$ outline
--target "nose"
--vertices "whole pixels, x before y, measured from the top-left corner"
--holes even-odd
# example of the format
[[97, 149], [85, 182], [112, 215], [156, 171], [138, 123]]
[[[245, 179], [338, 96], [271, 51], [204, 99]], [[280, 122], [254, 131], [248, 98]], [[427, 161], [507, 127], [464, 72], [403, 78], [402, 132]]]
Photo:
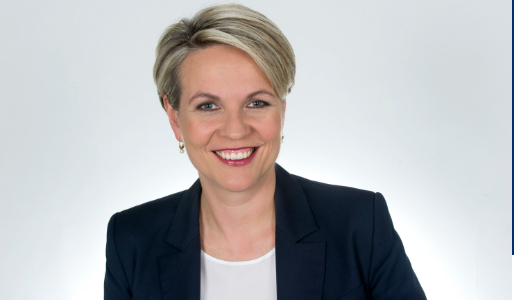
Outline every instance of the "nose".
[[238, 111], [227, 112], [223, 120], [223, 124], [219, 131], [220, 135], [226, 138], [234, 140], [239, 140], [243, 138], [249, 134], [251, 130], [249, 124], [245, 121], [245, 117], [242, 111], [238, 110]]

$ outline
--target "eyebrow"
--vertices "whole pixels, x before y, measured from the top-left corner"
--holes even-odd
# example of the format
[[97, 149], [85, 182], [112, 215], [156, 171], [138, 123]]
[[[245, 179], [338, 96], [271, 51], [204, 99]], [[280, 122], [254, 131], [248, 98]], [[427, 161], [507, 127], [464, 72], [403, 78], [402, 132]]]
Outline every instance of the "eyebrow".
[[[213, 100], [219, 100], [221, 99], [217, 96], [207, 93], [201, 93], [199, 92], [190, 98], [189, 103], [198, 98], [204, 97]], [[258, 90], [246, 96], [246, 99], [249, 99], [254, 97], [260, 94], [264, 94], [274, 97], [276, 96], [272, 93], [268, 91], [264, 90]]]
[[190, 98], [189, 103], [190, 103], [197, 98], [199, 98], [203, 97], [208, 98], [214, 100], [219, 100], [219, 97], [216, 96], [208, 93], [197, 93], [192, 97]]

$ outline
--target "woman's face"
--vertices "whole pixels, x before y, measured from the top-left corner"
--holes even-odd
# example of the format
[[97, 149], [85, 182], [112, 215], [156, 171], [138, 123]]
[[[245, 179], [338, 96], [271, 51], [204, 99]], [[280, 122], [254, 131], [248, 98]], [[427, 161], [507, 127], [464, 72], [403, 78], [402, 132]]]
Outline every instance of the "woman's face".
[[279, 152], [286, 104], [279, 99], [267, 78], [252, 58], [244, 52], [232, 46], [216, 45], [190, 54], [183, 62], [181, 68], [181, 85], [182, 91], [179, 111], [172, 109], [165, 99], [165, 107], [177, 140], [184, 142], [189, 158], [199, 172], [200, 178], [228, 191], [244, 191], [257, 185], [273, 171], [274, 164]]

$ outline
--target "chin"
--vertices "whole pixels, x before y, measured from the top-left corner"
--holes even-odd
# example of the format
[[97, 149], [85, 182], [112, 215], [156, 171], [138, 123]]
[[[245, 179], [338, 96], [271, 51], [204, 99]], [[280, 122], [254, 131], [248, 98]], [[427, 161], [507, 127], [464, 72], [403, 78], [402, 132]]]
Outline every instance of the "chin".
[[233, 192], [241, 192], [246, 190], [250, 188], [255, 184], [258, 179], [253, 176], [242, 176], [239, 174], [232, 176], [225, 176], [222, 178], [216, 178], [218, 185], [224, 189]]
[[205, 166], [205, 164], [194, 164], [200, 174], [210, 182], [227, 191], [234, 192], [242, 192], [248, 190], [257, 185], [269, 175], [268, 171], [273, 169], [274, 161], [264, 163], [259, 159], [253, 161], [248, 165], [239, 167], [235, 166], [227, 166], [219, 163], [217, 157], [215, 162], [209, 165], [209, 167], [200, 169], [199, 166]]

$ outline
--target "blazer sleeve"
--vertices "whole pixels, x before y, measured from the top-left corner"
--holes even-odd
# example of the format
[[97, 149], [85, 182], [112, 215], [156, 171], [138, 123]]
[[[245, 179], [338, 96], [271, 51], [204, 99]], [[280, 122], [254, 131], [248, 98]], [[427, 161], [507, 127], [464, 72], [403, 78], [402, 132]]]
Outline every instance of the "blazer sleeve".
[[117, 214], [114, 214], [109, 221], [108, 226], [107, 233], [106, 256], [106, 270], [104, 284], [104, 300], [127, 300], [132, 299], [130, 286], [118, 253], [116, 242], [116, 218]]
[[373, 224], [373, 238], [372, 253], [369, 279], [371, 299], [378, 300], [416, 300], [426, 299], [424, 292], [415, 274], [407, 256], [400, 238], [395, 230], [384, 198], [380, 193], [376, 193], [374, 201]]

